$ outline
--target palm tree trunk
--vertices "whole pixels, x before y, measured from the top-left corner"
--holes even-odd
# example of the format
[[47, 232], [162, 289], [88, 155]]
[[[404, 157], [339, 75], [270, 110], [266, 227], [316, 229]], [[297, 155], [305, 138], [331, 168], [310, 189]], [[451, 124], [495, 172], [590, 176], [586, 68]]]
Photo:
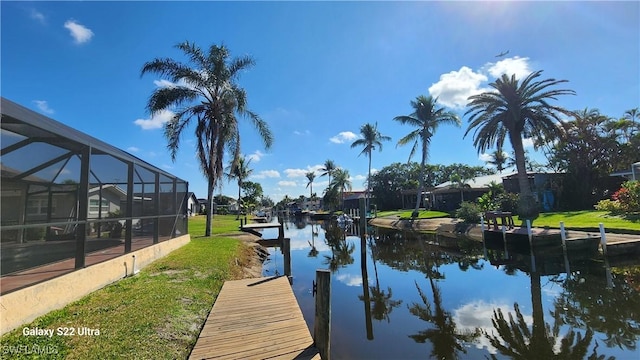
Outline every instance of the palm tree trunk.
[[511, 133], [510, 131], [509, 135], [512, 146], [514, 150], [518, 181], [520, 192], [518, 204], [518, 213], [524, 224], [527, 219], [532, 221], [540, 215], [536, 200], [532, 194], [528, 178], [525, 161], [525, 154], [522, 139], [520, 133]]
[[205, 237], [211, 236], [212, 223], [213, 203], [213, 197], [214, 189], [213, 178], [210, 177], [208, 181], [208, 189], [206, 209], [206, 218]]
[[240, 219], [241, 199], [241, 181], [238, 181], [238, 208], [236, 221]]
[[521, 196], [530, 196], [532, 195], [528, 179], [525, 161], [525, 154], [523, 146], [522, 138], [520, 133], [512, 135], [510, 132], [510, 138], [513, 149], [514, 149], [517, 174], [520, 191]]
[[369, 151], [369, 158], [368, 171], [367, 184], [367, 188], [365, 200], [365, 214], [361, 214], [361, 216], [366, 216], [366, 214], [369, 210], [369, 204], [370, 190], [370, 186], [371, 166], [371, 151]]
[[416, 203], [415, 208], [412, 214], [412, 218], [417, 218], [419, 213], [419, 208], [422, 196], [422, 193], [424, 185], [424, 172], [427, 154], [426, 142], [423, 142], [422, 147], [422, 157], [420, 167], [418, 192], [416, 198]]

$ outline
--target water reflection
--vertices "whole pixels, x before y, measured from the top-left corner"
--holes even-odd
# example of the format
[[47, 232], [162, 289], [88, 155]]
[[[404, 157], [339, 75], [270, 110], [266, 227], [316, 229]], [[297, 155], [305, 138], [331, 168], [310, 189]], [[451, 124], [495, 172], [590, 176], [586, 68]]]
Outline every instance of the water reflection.
[[323, 264], [327, 265], [328, 269], [332, 272], [336, 272], [339, 268], [348, 266], [354, 263], [354, 259], [352, 255], [355, 250], [355, 246], [354, 242], [347, 240], [344, 229], [340, 227], [334, 222], [330, 222], [326, 224], [325, 233], [325, 242], [331, 250], [331, 255], [324, 255], [324, 260]]
[[[313, 300], [309, 290], [316, 268], [329, 268], [332, 272], [332, 357], [354, 359], [429, 358], [452, 359], [482, 358], [505, 359], [577, 358], [581, 359], [638, 358], [640, 333], [640, 293], [632, 278], [619, 271], [610, 271], [610, 265], [617, 266], [618, 260], [610, 264], [599, 253], [586, 249], [540, 248], [519, 248], [501, 243], [485, 247], [482, 242], [436, 235], [429, 236], [374, 228], [357, 237], [330, 223], [312, 222], [302, 227], [292, 222], [285, 235], [292, 238], [292, 259], [295, 293], [309, 326], [313, 326]], [[630, 259], [624, 265], [639, 264], [639, 259]], [[272, 272], [276, 258], [264, 270]], [[359, 264], [354, 263], [357, 249], [360, 255]]]
[[[367, 316], [379, 321], [386, 320], [389, 324], [390, 320], [389, 315], [393, 309], [398, 307], [402, 304], [402, 300], [394, 300], [392, 290], [390, 286], [387, 286], [386, 290], [381, 288], [377, 269], [375, 252], [377, 248], [373, 245], [373, 236], [371, 236], [368, 243], [371, 254], [374, 267], [375, 279], [375, 286], [367, 286], [369, 282], [363, 282], [363, 287], [368, 287], [366, 294], [371, 294], [366, 301], [370, 301], [373, 309], [369, 311]], [[361, 248], [365, 248], [365, 252], [364, 256], [366, 256], [366, 235], [363, 234], [361, 238]], [[365, 301], [365, 296], [359, 296], [359, 299]], [[365, 274], [366, 268], [363, 272], [363, 279]]]

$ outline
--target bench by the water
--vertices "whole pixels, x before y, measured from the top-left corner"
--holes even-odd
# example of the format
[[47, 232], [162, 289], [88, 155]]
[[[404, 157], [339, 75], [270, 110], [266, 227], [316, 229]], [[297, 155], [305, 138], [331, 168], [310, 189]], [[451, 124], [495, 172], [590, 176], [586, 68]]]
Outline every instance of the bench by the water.
[[263, 359], [267, 358], [286, 359], [321, 359], [289, 283], [286, 277], [238, 280], [225, 282], [207, 319], [189, 359]]
[[[489, 212], [485, 212], [485, 218], [487, 221], [489, 227], [493, 226], [494, 231], [499, 229], [498, 225], [503, 225], [509, 229], [514, 229], [514, 223], [513, 218], [511, 212], [491, 211], [487, 211]], [[498, 219], [500, 219], [502, 223], [498, 224]]]

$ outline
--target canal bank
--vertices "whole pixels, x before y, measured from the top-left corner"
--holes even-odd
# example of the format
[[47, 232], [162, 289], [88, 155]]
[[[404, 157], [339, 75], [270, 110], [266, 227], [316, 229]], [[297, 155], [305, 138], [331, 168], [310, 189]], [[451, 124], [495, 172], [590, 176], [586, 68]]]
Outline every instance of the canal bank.
[[[482, 230], [480, 225], [463, 223], [460, 219], [448, 218], [416, 219], [417, 220], [405, 219], [401, 219], [397, 216], [385, 217], [375, 218], [369, 221], [370, 225], [386, 228], [408, 231], [429, 232], [433, 232], [441, 234], [461, 234], [475, 240], [482, 241]], [[624, 252], [636, 252], [640, 250], [640, 235], [605, 232], [606, 240], [608, 245], [613, 245], [618, 244], [624, 247]], [[600, 237], [600, 233], [595, 231], [584, 231], [568, 229], [566, 232], [567, 240]], [[559, 232], [559, 230], [546, 227], [544, 228], [532, 228], [539, 233], [550, 232]]]

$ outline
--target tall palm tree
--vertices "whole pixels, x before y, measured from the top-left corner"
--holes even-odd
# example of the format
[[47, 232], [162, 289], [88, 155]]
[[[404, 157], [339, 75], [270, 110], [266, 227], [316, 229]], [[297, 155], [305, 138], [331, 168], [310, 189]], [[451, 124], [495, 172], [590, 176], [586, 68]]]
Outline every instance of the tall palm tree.
[[257, 129], [266, 149], [270, 148], [273, 142], [273, 136], [267, 124], [258, 115], [247, 108], [247, 99], [245, 90], [236, 83], [241, 72], [254, 64], [253, 58], [246, 56], [231, 59], [229, 51], [225, 46], [211, 45], [206, 52], [193, 43], [183, 42], [175, 46], [185, 54], [188, 62], [184, 63], [168, 58], [156, 58], [144, 64], [141, 70], [141, 76], [148, 73], [157, 74], [172, 82], [172, 85], [155, 89], [149, 99], [146, 108], [153, 115], [165, 110], [174, 112], [173, 117], [165, 125], [164, 132], [173, 162], [175, 160], [183, 132], [191, 123], [195, 122], [196, 147], [201, 169], [208, 181], [207, 212], [205, 236], [211, 236], [211, 224], [213, 193], [218, 181], [223, 177], [223, 161], [226, 151], [230, 152], [233, 159], [239, 158], [240, 146], [240, 136], [237, 115], [248, 118]]
[[412, 214], [412, 218], [417, 218], [424, 185], [424, 176], [425, 166], [428, 156], [428, 147], [435, 132], [439, 125], [444, 124], [453, 124], [460, 127], [460, 121], [457, 115], [452, 112], [447, 111], [441, 107], [437, 107], [437, 98], [427, 97], [421, 95], [411, 102], [414, 112], [407, 116], [398, 116], [393, 119], [403, 124], [407, 124], [417, 128], [398, 141], [398, 145], [404, 145], [414, 142], [409, 157], [409, 161], [416, 152], [419, 142], [421, 145], [421, 156], [419, 182], [415, 208]]
[[486, 161], [487, 164], [495, 166], [498, 171], [499, 171], [500, 175], [505, 168], [505, 166], [509, 158], [507, 154], [505, 153], [501, 147], [499, 147], [493, 152], [489, 155], [490, 159]]
[[640, 108], [635, 108], [625, 111], [623, 118], [624, 118], [631, 121], [632, 123], [632, 128], [635, 128], [636, 124], [636, 119], [640, 119]]
[[315, 180], [316, 175], [315, 172], [311, 171], [312, 172], [307, 172], [305, 175], [308, 180], [307, 186], [305, 187], [309, 188], [310, 186], [310, 200], [314, 200], [312, 199], [313, 195], [313, 189], [312, 185], [314, 180]]
[[320, 170], [321, 172], [320, 176], [323, 176], [328, 175], [329, 179], [329, 184], [331, 184], [331, 178], [333, 173], [337, 168], [337, 167], [333, 160], [327, 159], [329, 160], [326, 160], [323, 166]]
[[362, 137], [351, 144], [351, 148], [362, 146], [363, 148], [359, 155], [365, 154], [368, 158], [368, 171], [366, 195], [365, 197], [366, 201], [366, 209], [369, 210], [370, 183], [371, 177], [371, 171], [372, 151], [377, 148], [380, 152], [382, 149], [382, 141], [388, 141], [392, 139], [388, 136], [382, 135], [377, 129], [377, 123], [374, 125], [368, 123], [361, 126], [360, 133]]
[[334, 178], [330, 186], [335, 192], [340, 191], [340, 197], [342, 204], [343, 209], [344, 207], [344, 191], [351, 191], [352, 187], [348, 170], [337, 168], [334, 172]]
[[241, 191], [243, 183], [252, 173], [254, 169], [250, 169], [249, 167], [251, 160], [244, 157], [240, 157], [231, 161], [228, 168], [227, 178], [230, 180], [234, 179], [237, 181], [238, 189], [238, 212], [236, 220], [240, 218], [241, 200]]
[[469, 116], [469, 125], [466, 131], [465, 136], [474, 128], [474, 145], [480, 153], [493, 146], [501, 147], [508, 136], [514, 150], [520, 190], [519, 215], [524, 219], [535, 219], [539, 212], [528, 181], [523, 143], [523, 137], [543, 138], [549, 141], [559, 137], [562, 133], [562, 127], [557, 125], [561, 120], [560, 115], [572, 116], [572, 112], [560, 107], [549, 104], [549, 100], [557, 100], [558, 95], [574, 95], [575, 91], [564, 89], [549, 89], [550, 87], [568, 81], [555, 79], [535, 80], [542, 74], [541, 70], [530, 74], [520, 82], [514, 75], [510, 77], [505, 74], [490, 85], [496, 91], [490, 91], [469, 97], [469, 108], [465, 114]]

